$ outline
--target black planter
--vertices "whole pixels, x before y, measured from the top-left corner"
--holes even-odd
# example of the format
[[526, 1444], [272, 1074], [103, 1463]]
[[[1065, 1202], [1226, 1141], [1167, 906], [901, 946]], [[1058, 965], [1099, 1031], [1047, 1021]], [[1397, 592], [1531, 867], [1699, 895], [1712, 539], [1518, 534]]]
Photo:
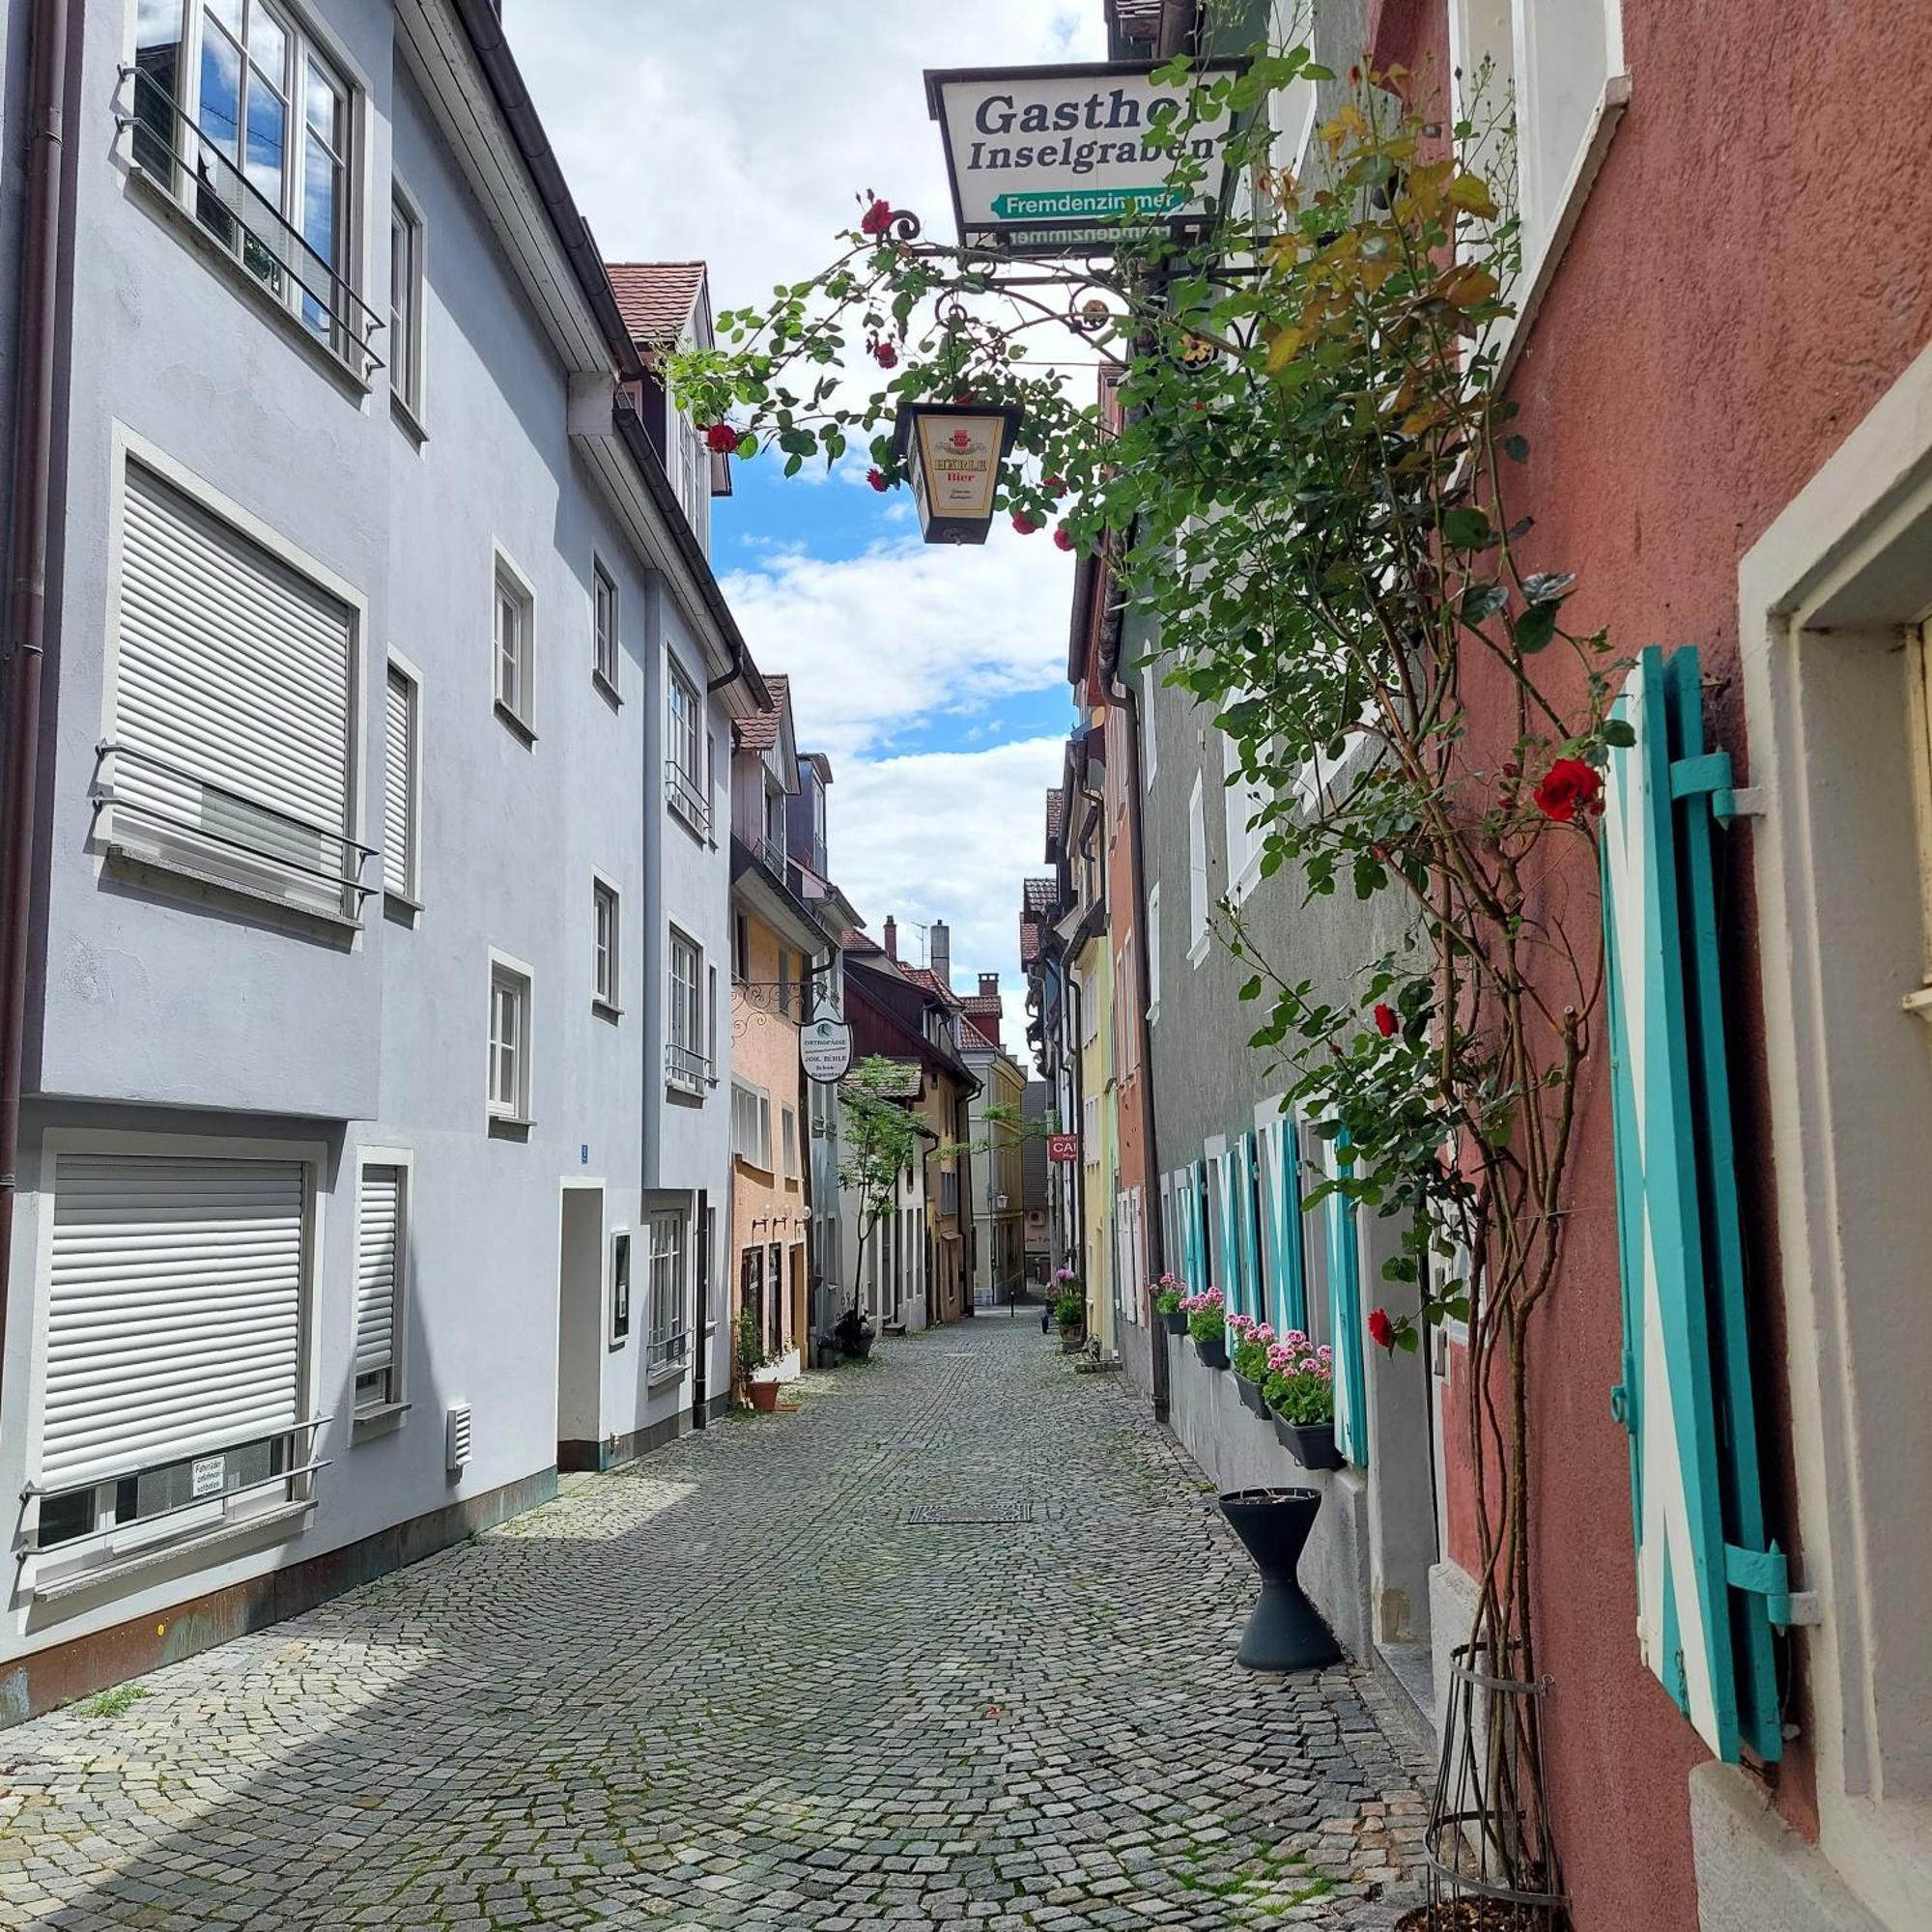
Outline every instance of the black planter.
[[865, 1360], [869, 1357], [875, 1338], [875, 1331], [868, 1325], [861, 1326], [842, 1322], [837, 1331], [838, 1342], [846, 1358], [850, 1360]]
[[1246, 1547], [1261, 1576], [1262, 1592], [1242, 1635], [1236, 1661], [1257, 1671], [1283, 1672], [1322, 1669], [1338, 1662], [1343, 1655], [1330, 1631], [1298, 1585], [1297, 1565], [1321, 1505], [1320, 1492], [1306, 1489], [1271, 1489], [1225, 1492], [1218, 1499], [1225, 1518]]
[[1179, 1310], [1163, 1312], [1160, 1318], [1169, 1336], [1180, 1337], [1186, 1335], [1188, 1317]]
[[1270, 1413], [1260, 1383], [1236, 1371], [1236, 1377], [1238, 1392], [1243, 1405], [1259, 1417], [1266, 1419]]
[[1313, 1470], [1335, 1470], [1345, 1466], [1345, 1460], [1337, 1449], [1332, 1423], [1305, 1425], [1289, 1422], [1278, 1411], [1273, 1413], [1273, 1425], [1278, 1440], [1304, 1467]]
[[1225, 1345], [1225, 1339], [1220, 1337], [1206, 1339], [1196, 1337], [1194, 1343], [1198, 1357], [1207, 1368], [1223, 1371], [1229, 1367], [1229, 1359]]

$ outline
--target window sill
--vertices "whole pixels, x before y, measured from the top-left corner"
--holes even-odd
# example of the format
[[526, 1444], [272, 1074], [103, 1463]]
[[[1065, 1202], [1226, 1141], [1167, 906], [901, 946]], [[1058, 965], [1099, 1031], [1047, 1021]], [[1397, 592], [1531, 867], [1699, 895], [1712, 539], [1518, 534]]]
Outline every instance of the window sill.
[[622, 1009], [611, 1003], [596, 996], [592, 996], [591, 1003], [592, 1015], [612, 1024], [619, 1022], [622, 1016]]
[[358, 407], [370, 394], [371, 384], [300, 321], [294, 311], [202, 226], [191, 211], [141, 165], [127, 163], [129, 192], [176, 229], [186, 244], [242, 299], [253, 305], [283, 338]]
[[526, 1143], [529, 1139], [533, 1122], [526, 1119], [504, 1115], [492, 1115], [489, 1120], [488, 1130], [490, 1137]]
[[1207, 957], [1210, 949], [1210, 934], [1204, 933], [1190, 948], [1187, 957], [1190, 968], [1198, 968]]
[[593, 667], [591, 676], [592, 685], [613, 709], [621, 708], [624, 700], [616, 685], [599, 668]]
[[685, 1379], [689, 1372], [689, 1362], [681, 1356], [677, 1361], [660, 1366], [651, 1370], [647, 1377], [647, 1389], [653, 1391]]
[[1150, 1006], [1147, 1014], [1148, 1026], [1152, 1027], [1158, 1023], [1160, 1015], [1160, 1004], [1156, 1002]]
[[[288, 1502], [200, 1533], [162, 1543], [123, 1560], [99, 1565], [55, 1581], [30, 1585], [36, 1603], [55, 1604], [81, 1597], [185, 1558], [256, 1541], [282, 1540], [285, 1533], [313, 1514], [317, 1505], [312, 1498]], [[272, 1539], [262, 1537], [265, 1529], [278, 1532]]]
[[495, 712], [500, 721], [528, 748], [533, 748], [537, 741], [537, 735], [532, 726], [499, 697], [493, 699]]
[[628, 1348], [629, 1332], [627, 1328], [623, 1333], [611, 1336], [607, 1342], [607, 1353], [618, 1352]]
[[776, 1178], [776, 1172], [767, 1164], [760, 1163], [749, 1155], [738, 1154], [734, 1156], [737, 1165], [755, 1175], [759, 1176], [769, 1180]]
[[408, 894], [384, 887], [383, 896], [385, 915], [401, 923], [413, 925], [424, 909], [423, 902]]
[[102, 839], [103, 850], [118, 869], [141, 875], [158, 886], [186, 881], [213, 895], [243, 900], [252, 905], [269, 908], [282, 916], [291, 929], [344, 942], [364, 930], [361, 919], [291, 900], [282, 895], [222, 874], [210, 866], [200, 866], [150, 846], [131, 844], [111, 832]]
[[674, 790], [668, 801], [669, 812], [701, 846], [715, 845], [709, 828], [696, 809], [683, 802]]
[[386, 1404], [355, 1412], [352, 1420], [351, 1446], [397, 1433], [412, 1406], [406, 1402]]
[[392, 386], [389, 391], [390, 409], [392, 420], [408, 439], [415, 449], [420, 450], [428, 441], [428, 433], [420, 417]]

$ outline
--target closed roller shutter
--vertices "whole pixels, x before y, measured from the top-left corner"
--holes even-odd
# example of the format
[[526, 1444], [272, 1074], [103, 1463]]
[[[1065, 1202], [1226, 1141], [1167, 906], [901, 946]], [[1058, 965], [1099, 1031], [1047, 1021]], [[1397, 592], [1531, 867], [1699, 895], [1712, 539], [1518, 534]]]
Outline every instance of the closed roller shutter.
[[246, 864], [248, 851], [276, 860], [334, 874], [342, 870], [350, 821], [350, 708], [352, 624], [348, 609], [134, 462], [126, 469], [120, 632], [115, 705], [117, 742], [135, 754], [116, 765], [116, 791], [146, 810], [131, 815], [143, 834], [153, 834], [156, 820], [219, 835], [232, 863]]
[[395, 1166], [368, 1166], [362, 1170], [358, 1237], [355, 1368], [356, 1377], [386, 1373], [392, 1367], [401, 1237], [402, 1169]]
[[391, 668], [387, 676], [385, 710], [385, 755], [384, 784], [384, 884], [389, 890], [409, 896], [413, 894], [413, 802], [416, 760], [415, 734], [415, 685], [405, 673]]
[[80, 1486], [290, 1430], [298, 1420], [305, 1170], [300, 1162], [64, 1154], [57, 1159], [41, 1478], [48, 1487]]

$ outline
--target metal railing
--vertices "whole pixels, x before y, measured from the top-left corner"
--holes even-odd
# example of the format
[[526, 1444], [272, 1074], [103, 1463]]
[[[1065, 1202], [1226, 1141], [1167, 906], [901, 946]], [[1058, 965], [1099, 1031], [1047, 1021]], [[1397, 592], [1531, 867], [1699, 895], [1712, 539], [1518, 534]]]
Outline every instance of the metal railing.
[[757, 856], [764, 867], [781, 880], [784, 879], [787, 867], [787, 856], [782, 842], [767, 835], [758, 841]]
[[710, 1058], [695, 1049], [674, 1043], [668, 1043], [666, 1049], [666, 1077], [668, 1084], [692, 1093], [700, 1093], [717, 1084], [717, 1077], [712, 1071]]
[[704, 789], [692, 779], [675, 757], [666, 759], [665, 773], [666, 792], [668, 805], [682, 816], [703, 837], [710, 837], [712, 822], [711, 802]]
[[[146, 820], [163, 831], [182, 834], [194, 844], [211, 846], [277, 874], [291, 874], [330, 891], [345, 913], [354, 913], [378, 888], [361, 880], [362, 868], [377, 851], [341, 832], [272, 806], [155, 753], [112, 740], [97, 743], [97, 767], [90, 793], [95, 818], [110, 807], [115, 816]], [[204, 811], [196, 817], [164, 796], [143, 797], [128, 789], [128, 781], [117, 781], [119, 763], [124, 760], [159, 777], [167, 790], [192, 787]], [[268, 842], [269, 827], [284, 828], [289, 841], [314, 842], [318, 855], [330, 846], [339, 854], [335, 867], [307, 863], [285, 845]], [[209, 823], [206, 809], [210, 799], [227, 804], [237, 820], [269, 822], [255, 838], [242, 836], [240, 822], [227, 831]], [[354, 895], [354, 907], [345, 902], [345, 895]]]
[[[131, 132], [130, 151], [133, 166], [192, 216], [202, 230], [222, 246], [362, 383], [384, 364], [372, 348], [373, 337], [386, 325], [355, 292], [341, 269], [320, 252], [185, 112], [154, 76], [134, 65], [118, 69], [117, 97], [132, 89], [129, 104], [115, 110], [117, 131]], [[342, 231], [348, 233], [347, 210], [343, 210]]]

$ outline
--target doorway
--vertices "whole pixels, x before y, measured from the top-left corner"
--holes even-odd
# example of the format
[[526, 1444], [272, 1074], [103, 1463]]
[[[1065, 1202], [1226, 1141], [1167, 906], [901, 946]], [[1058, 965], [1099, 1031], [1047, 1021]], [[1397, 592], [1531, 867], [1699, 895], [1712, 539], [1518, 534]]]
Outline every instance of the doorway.
[[602, 1465], [601, 1378], [604, 1350], [604, 1191], [601, 1183], [566, 1183], [561, 1194], [558, 1272], [557, 1405], [557, 1465], [560, 1470], [593, 1469]]

